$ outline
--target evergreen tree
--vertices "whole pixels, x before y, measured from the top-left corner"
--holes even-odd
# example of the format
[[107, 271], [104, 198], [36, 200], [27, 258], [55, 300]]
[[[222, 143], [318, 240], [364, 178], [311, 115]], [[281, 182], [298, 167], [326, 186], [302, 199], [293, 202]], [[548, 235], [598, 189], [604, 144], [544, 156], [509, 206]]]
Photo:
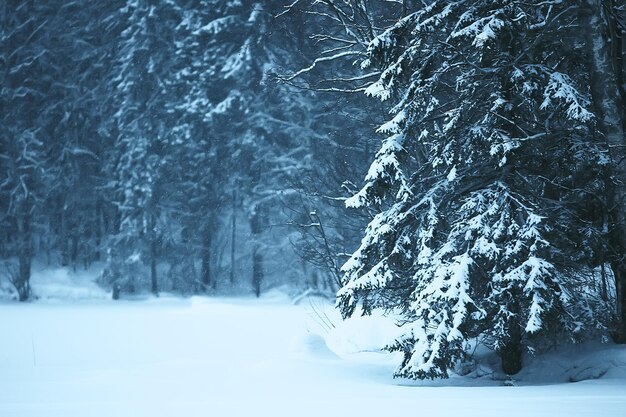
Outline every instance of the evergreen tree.
[[42, 223], [43, 205], [47, 190], [51, 185], [51, 176], [46, 151], [51, 144], [49, 133], [53, 116], [50, 109], [55, 103], [55, 96], [60, 90], [55, 83], [62, 69], [62, 55], [53, 54], [54, 42], [58, 34], [57, 3], [43, 4], [32, 1], [23, 2], [11, 1], [2, 6], [2, 50], [0, 60], [3, 64], [1, 72], [2, 93], [0, 97], [2, 110], [0, 128], [1, 155], [0, 160], [0, 197], [4, 202], [2, 220], [8, 256], [17, 258], [17, 264], [7, 263], [7, 273], [18, 294], [19, 301], [26, 301], [30, 296], [30, 284], [31, 264], [34, 253], [33, 239]]
[[[106, 18], [112, 9], [116, 9], [116, 2], [107, 2], [107, 7], [79, 1], [53, 2], [42, 4], [34, 2], [10, 2], [2, 7], [3, 48], [1, 52], [3, 61], [3, 112], [2, 159], [0, 169], [5, 180], [2, 184], [6, 205], [2, 209], [4, 225], [3, 241], [14, 248], [4, 252], [3, 257], [18, 256], [20, 282], [27, 283], [30, 267], [30, 257], [46, 254], [47, 263], [55, 263], [55, 250], [61, 251], [61, 265], [77, 265], [79, 258], [86, 264], [98, 258], [100, 242], [105, 231], [106, 203], [102, 196], [102, 152], [108, 146], [100, 133], [102, 101], [100, 79], [107, 74], [107, 58], [115, 32]], [[20, 256], [13, 250], [19, 247]], [[16, 237], [23, 241], [17, 245]], [[16, 234], [15, 229], [25, 230]]]
[[[405, 354], [396, 376], [415, 378], [446, 377], [455, 363], [465, 357], [469, 341], [479, 336], [485, 337], [501, 356], [504, 372], [511, 374], [520, 370], [522, 351], [551, 330], [564, 329], [564, 333], [575, 339], [580, 334], [586, 298], [572, 299], [564, 266], [569, 260], [567, 237], [579, 243], [579, 219], [594, 229], [593, 218], [578, 219], [573, 207], [580, 203], [564, 184], [575, 176], [579, 181], [575, 186], [581, 194], [593, 192], [593, 176], [576, 175], [580, 167], [600, 167], [604, 157], [591, 132], [594, 122], [588, 91], [569, 74], [580, 74], [577, 62], [583, 52], [567, 21], [575, 17], [575, 10], [557, 2], [519, 3], [505, 0], [464, 2], [434, 1], [405, 17], [371, 41], [363, 68], [377, 67], [382, 75], [365, 92], [391, 104], [392, 119], [378, 129], [390, 135], [383, 142], [366, 177], [365, 187], [346, 203], [353, 207], [369, 206], [378, 210], [359, 248], [344, 266], [344, 286], [339, 293], [339, 304], [345, 317], [353, 314], [359, 305], [365, 315], [375, 308], [400, 311], [405, 320], [404, 335], [387, 347]], [[555, 155], [573, 164], [560, 172], [549, 165]], [[551, 53], [565, 47], [567, 54]]]
[[107, 93], [103, 80], [107, 79], [113, 41], [119, 34], [119, 26], [112, 25], [110, 20], [113, 12], [121, 6], [121, 1], [109, 2], [105, 5], [77, 2], [65, 2], [54, 21], [55, 31], [48, 47], [55, 56], [60, 56], [62, 71], [57, 76], [56, 88], [48, 93], [48, 108], [49, 120], [46, 130], [51, 140], [47, 149], [47, 155], [53, 180], [46, 192], [46, 204], [49, 219], [48, 250], [59, 249], [62, 266], [71, 265], [76, 268], [80, 260], [84, 266], [100, 259], [104, 234], [110, 230], [110, 203], [104, 195], [103, 187], [107, 179], [107, 173], [103, 172], [106, 151], [113, 144], [101, 129], [106, 111]]
[[[105, 272], [105, 280], [114, 285], [120, 285], [119, 280], [136, 280], [137, 276], [127, 277], [126, 267], [130, 267], [136, 276], [142, 265], [149, 265], [149, 284], [151, 292], [158, 294], [159, 288], [157, 271], [159, 254], [163, 246], [163, 232], [168, 213], [167, 204], [168, 178], [163, 174], [169, 164], [173, 163], [168, 152], [171, 138], [168, 131], [168, 116], [165, 110], [166, 99], [164, 92], [166, 78], [170, 73], [174, 51], [173, 29], [178, 20], [174, 4], [140, 0], [129, 0], [126, 5], [116, 13], [116, 17], [124, 22], [119, 49], [109, 86], [115, 90], [109, 92], [114, 98], [110, 104], [115, 110], [109, 132], [115, 136], [115, 143], [109, 158], [108, 171], [114, 174], [109, 187], [116, 197], [120, 218], [119, 233], [113, 236], [110, 246], [109, 266]], [[141, 282], [127, 282], [128, 289], [132, 291]]]

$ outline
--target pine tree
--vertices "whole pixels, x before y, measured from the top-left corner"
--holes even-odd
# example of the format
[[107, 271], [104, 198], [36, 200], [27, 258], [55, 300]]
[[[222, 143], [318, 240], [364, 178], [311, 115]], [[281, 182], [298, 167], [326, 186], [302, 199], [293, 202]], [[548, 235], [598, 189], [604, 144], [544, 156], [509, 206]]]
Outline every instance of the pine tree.
[[7, 263], [9, 279], [15, 287], [20, 301], [26, 301], [31, 295], [30, 286], [31, 263], [34, 255], [33, 240], [38, 225], [42, 224], [43, 201], [52, 182], [52, 178], [46, 152], [51, 143], [49, 131], [54, 118], [50, 109], [56, 104], [54, 94], [62, 90], [54, 82], [60, 78], [63, 57], [51, 53], [59, 27], [56, 17], [57, 3], [41, 4], [32, 1], [22, 2], [11, 1], [3, 5], [1, 31], [3, 47], [0, 60], [3, 64], [0, 76], [2, 90], [0, 106], [2, 110], [0, 125], [0, 197], [4, 202], [2, 220], [6, 230], [3, 234], [9, 247], [8, 256], [17, 258], [17, 266]]
[[[563, 266], [567, 243], [562, 237], [578, 234], [576, 217], [567, 199], [576, 200], [563, 184], [556, 192], [552, 186], [576, 174], [576, 165], [561, 173], [549, 165], [555, 155], [595, 168], [603, 162], [602, 152], [590, 133], [594, 122], [588, 91], [569, 74], [578, 74], [576, 64], [582, 53], [568, 22], [575, 11], [562, 4], [547, 2], [518, 3], [504, 0], [464, 2], [435, 1], [405, 17], [371, 41], [363, 68], [378, 68], [382, 75], [365, 92], [391, 104], [392, 119], [378, 129], [387, 135], [367, 174], [364, 188], [346, 203], [353, 207], [369, 206], [378, 210], [359, 248], [344, 266], [344, 285], [339, 294], [339, 305], [345, 317], [354, 314], [358, 306], [365, 315], [375, 308], [399, 311], [404, 318], [403, 335], [387, 347], [405, 354], [396, 376], [415, 378], [446, 377], [455, 363], [466, 356], [468, 342], [481, 335], [500, 353], [504, 372], [512, 374], [520, 370], [523, 349], [551, 330], [563, 328], [569, 337], [577, 337], [581, 329], [579, 307], [585, 300], [574, 302], [568, 294], [568, 281]], [[584, 193], [593, 191], [593, 176], [580, 177], [576, 187]], [[551, 53], [564, 43], [567, 54]], [[554, 215], [560, 208], [562, 217]]]
[[[168, 152], [171, 138], [169, 134], [168, 115], [165, 111], [166, 97], [164, 93], [165, 81], [173, 64], [173, 29], [177, 21], [177, 10], [172, 3], [163, 3], [144, 0], [128, 0], [126, 6], [117, 12], [118, 19], [123, 19], [124, 29], [121, 33], [120, 46], [109, 86], [114, 91], [108, 91], [114, 98], [110, 104], [115, 110], [108, 131], [115, 136], [115, 145], [109, 157], [108, 171], [116, 174], [109, 185], [115, 196], [121, 218], [119, 232], [112, 238], [109, 262], [105, 279], [114, 285], [129, 274], [123, 269], [130, 265], [136, 274], [143, 264], [149, 266], [149, 285], [152, 293], [158, 294], [159, 289], [157, 272], [158, 256], [164, 242], [163, 229], [167, 222], [166, 197], [169, 184], [164, 172], [172, 161]], [[130, 290], [140, 283], [127, 283]]]
[[75, 269], [80, 261], [85, 267], [94, 261], [99, 260], [103, 236], [108, 230], [110, 208], [103, 193], [103, 187], [107, 174], [103, 172], [104, 151], [111, 146], [110, 138], [99, 129], [105, 117], [107, 100], [103, 80], [107, 79], [108, 62], [119, 28], [110, 23], [111, 15], [121, 6], [120, 1], [108, 2], [105, 7], [96, 3], [65, 2], [53, 21], [54, 34], [48, 36], [50, 44], [46, 46], [54, 56], [59, 56], [58, 66], [62, 68], [56, 76], [55, 88], [48, 91], [48, 119], [46, 131], [50, 138], [46, 153], [53, 180], [46, 194], [47, 217], [50, 224], [46, 238], [50, 246], [48, 250], [59, 249], [62, 266], [72, 265]]

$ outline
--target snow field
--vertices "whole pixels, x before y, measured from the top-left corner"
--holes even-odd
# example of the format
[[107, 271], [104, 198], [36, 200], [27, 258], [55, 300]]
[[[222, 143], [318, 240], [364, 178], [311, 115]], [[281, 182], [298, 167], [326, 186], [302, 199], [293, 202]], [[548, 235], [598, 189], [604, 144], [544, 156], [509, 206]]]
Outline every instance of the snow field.
[[[213, 299], [197, 297], [185, 300], [165, 297], [140, 301], [76, 301], [72, 303], [43, 302], [0, 304], [0, 417], [115, 417], [274, 416], [380, 416], [384, 415], [439, 416], [624, 416], [626, 408], [626, 356], [621, 348], [609, 348], [604, 355], [571, 355], [583, 364], [595, 356], [597, 364], [610, 367], [602, 379], [573, 383], [545, 383], [541, 385], [505, 387], [498, 381], [457, 377], [435, 383], [394, 380], [390, 377], [398, 361], [398, 356], [375, 352], [393, 329], [385, 317], [359, 318], [342, 323], [330, 305], [318, 300], [292, 305], [287, 297], [274, 294], [262, 299]], [[567, 359], [560, 359], [557, 364], [537, 362], [536, 367], [529, 370], [530, 376], [565, 371]]]

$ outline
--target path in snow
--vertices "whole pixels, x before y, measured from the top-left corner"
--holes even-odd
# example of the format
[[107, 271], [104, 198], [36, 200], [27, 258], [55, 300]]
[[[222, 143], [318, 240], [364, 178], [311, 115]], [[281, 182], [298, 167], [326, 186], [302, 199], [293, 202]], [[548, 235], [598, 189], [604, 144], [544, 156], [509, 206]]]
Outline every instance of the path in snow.
[[0, 305], [0, 417], [166, 417], [225, 416], [373, 416], [396, 415], [443, 417], [448, 416], [525, 416], [626, 416], [626, 380], [618, 378], [563, 384], [523, 387], [417, 386], [390, 379], [397, 358], [382, 354], [364, 353], [339, 358], [327, 348], [323, 338], [306, 330], [318, 331], [316, 314], [307, 306], [292, 306], [284, 298], [235, 300], [194, 298], [190, 300], [162, 299], [158, 300], [61, 304], [49, 302]]

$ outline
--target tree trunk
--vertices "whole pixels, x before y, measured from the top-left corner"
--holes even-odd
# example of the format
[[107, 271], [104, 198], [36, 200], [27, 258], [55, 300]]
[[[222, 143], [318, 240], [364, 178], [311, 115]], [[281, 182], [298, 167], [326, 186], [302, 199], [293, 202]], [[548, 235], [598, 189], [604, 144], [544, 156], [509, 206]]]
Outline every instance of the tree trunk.
[[20, 208], [17, 215], [18, 241], [18, 262], [19, 262], [17, 274], [14, 285], [18, 293], [19, 301], [27, 301], [30, 296], [30, 282], [32, 255], [31, 246], [31, 236], [30, 209], [28, 203], [23, 203]]
[[613, 175], [607, 175], [605, 181], [607, 192], [608, 220], [608, 245], [610, 253], [608, 255], [609, 263], [615, 281], [616, 297], [616, 325], [614, 339], [616, 343], [626, 344], [626, 260], [625, 256], [626, 252], [626, 208], [624, 205], [626, 202], [623, 186], [615, 183], [622, 178], [626, 181], [626, 176], [617, 177], [613, 172]]
[[95, 237], [94, 260], [99, 262], [101, 259], [101, 247], [102, 237], [104, 234], [103, 226], [104, 226], [102, 207], [102, 201], [100, 197], [97, 197], [97, 200], [95, 210], [96, 221], [95, 226]]
[[258, 243], [255, 243], [253, 250], [253, 268], [252, 272], [253, 278], [253, 287], [256, 297], [260, 297], [261, 291], [261, 286], [263, 279], [263, 258], [260, 252]]
[[624, 266], [624, 260], [611, 264], [616, 283], [617, 305], [617, 317], [618, 321], [614, 339], [616, 343], [626, 344], [626, 269]]
[[149, 232], [150, 240], [149, 244], [150, 256], [150, 265], [151, 287], [151, 291], [155, 296], [159, 296], [158, 288], [157, 265], [157, 247], [156, 224], [156, 220], [154, 214], [150, 214], [150, 228]]
[[115, 300], [119, 300], [121, 289], [121, 287], [119, 283], [115, 283], [113, 284], [112, 295], [112, 299]]
[[262, 229], [262, 222], [263, 216], [261, 212], [261, 208], [257, 206], [251, 215], [250, 220], [250, 226], [253, 239], [252, 260], [252, 284], [256, 296], [259, 297], [261, 293], [261, 287], [264, 276], [263, 269], [263, 257], [261, 251], [261, 246], [259, 240]]
[[237, 215], [237, 193], [236, 188], [233, 190], [232, 201], [232, 209], [231, 232], [231, 246], [230, 261], [231, 265], [230, 272], [230, 282], [231, 286], [234, 285], [235, 275], [235, 259], [236, 237], [236, 231], [237, 223], [236, 225]]
[[513, 375], [519, 372], [522, 368], [522, 354], [521, 337], [519, 329], [519, 326], [514, 326], [518, 328], [513, 328], [510, 330], [511, 334], [504, 347], [500, 350], [500, 354], [502, 370], [508, 375]]
[[211, 271], [211, 253], [212, 235], [212, 231], [210, 227], [206, 226], [203, 231], [201, 253], [201, 281], [206, 291], [206, 289], [211, 285], [214, 290], [216, 287], [216, 283], [212, 282]]
[[587, 7], [581, 9], [581, 17], [585, 23], [590, 46], [591, 78], [591, 93], [597, 118], [597, 126], [605, 141], [611, 163], [607, 170], [605, 178], [608, 225], [609, 262], [614, 276], [617, 293], [616, 308], [617, 315], [616, 342], [626, 343], [626, 162], [626, 94], [623, 83], [624, 72], [622, 39], [624, 34], [614, 15], [606, 12], [614, 6], [612, 0], [587, 0]]
[[70, 258], [69, 249], [69, 237], [68, 216], [68, 212], [66, 204], [62, 200], [61, 215], [60, 245], [61, 259], [61, 266], [65, 267], [69, 265]]
[[507, 375], [513, 375], [518, 373], [522, 368], [522, 332], [519, 321], [520, 308], [519, 303], [517, 300], [518, 294], [513, 293], [511, 297], [511, 301], [509, 307], [513, 315], [508, 321], [507, 328], [507, 337], [504, 341], [504, 346], [499, 351], [502, 369]]
[[78, 260], [79, 246], [79, 239], [78, 232], [74, 227], [74, 230], [71, 239], [71, 256], [70, 256], [73, 269], [75, 272], [77, 269]]

